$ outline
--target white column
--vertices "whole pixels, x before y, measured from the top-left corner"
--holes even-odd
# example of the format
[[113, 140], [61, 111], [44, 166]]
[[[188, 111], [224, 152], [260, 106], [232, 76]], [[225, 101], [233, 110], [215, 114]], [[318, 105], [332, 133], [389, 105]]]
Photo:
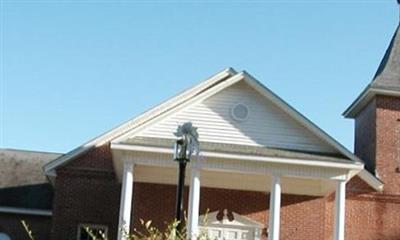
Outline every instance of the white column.
[[270, 196], [269, 217], [269, 226], [268, 239], [271, 240], [279, 240], [280, 224], [280, 215], [281, 197], [281, 193], [280, 176], [273, 176], [272, 178], [272, 182]]
[[345, 228], [345, 204], [346, 186], [346, 182], [341, 180], [337, 181], [335, 197], [335, 221], [334, 236], [334, 240], [344, 240]]
[[133, 178], [133, 167], [134, 169], [133, 163], [129, 162], [124, 162], [123, 173], [122, 186], [121, 190], [120, 209], [119, 216], [118, 235], [117, 239], [120, 240], [125, 239], [124, 234], [128, 233], [129, 235], [131, 219], [132, 211], [133, 184], [134, 179]]
[[194, 240], [198, 233], [199, 211], [200, 197], [200, 170], [197, 168], [192, 168], [191, 172], [190, 185], [189, 197], [188, 212], [188, 226], [187, 224], [188, 236], [190, 236]]

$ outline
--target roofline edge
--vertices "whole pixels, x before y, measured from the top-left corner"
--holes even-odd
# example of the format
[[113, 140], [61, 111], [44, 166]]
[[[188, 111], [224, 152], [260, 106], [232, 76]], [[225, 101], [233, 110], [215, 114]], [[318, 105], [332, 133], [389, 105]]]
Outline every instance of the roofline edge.
[[364, 168], [359, 174], [358, 172], [358, 176], [372, 187], [377, 191], [380, 192], [382, 192], [384, 187], [384, 183], [378, 178], [366, 170]]
[[28, 208], [14, 207], [0, 206], [0, 212], [4, 213], [17, 214], [33, 215], [42, 216], [52, 216], [52, 212], [51, 210], [35, 209]]
[[345, 118], [355, 118], [360, 111], [369, 103], [371, 99], [377, 95], [389, 96], [400, 97], [400, 91], [396, 90], [392, 90], [379, 88], [368, 85], [363, 91], [356, 99], [342, 114]]
[[116, 138], [122, 134], [116, 134], [116, 132], [122, 131], [124, 128], [128, 128], [131, 124], [133, 122], [140, 120], [141, 117], [151, 116], [151, 111], [156, 111], [164, 105], [164, 104], [179, 100], [178, 97], [186, 94], [190, 95], [192, 91], [199, 90], [196, 88], [207, 87], [202, 85], [211, 84], [219, 79], [223, 79], [229, 76], [239, 74], [236, 70], [231, 67], [229, 67], [207, 78], [203, 81], [188, 89], [180, 94], [174, 96], [161, 103], [139, 115], [134, 117], [129, 120], [106, 132], [92, 139], [76, 148], [65, 154], [51, 161], [43, 166], [42, 168], [45, 175], [50, 175], [51, 172], [60, 166], [73, 159], [80, 156], [85, 153], [90, 149], [96, 146], [101, 145], [101, 143], [108, 142], [105, 140], [111, 141], [115, 136], [113, 138], [113, 134], [117, 135]]

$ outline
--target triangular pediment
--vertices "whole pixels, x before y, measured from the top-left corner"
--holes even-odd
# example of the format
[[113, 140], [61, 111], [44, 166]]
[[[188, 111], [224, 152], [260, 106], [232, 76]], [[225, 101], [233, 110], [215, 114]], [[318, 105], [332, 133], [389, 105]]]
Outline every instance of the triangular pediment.
[[261, 94], [244, 80], [242, 80], [199, 102], [194, 103], [157, 121], [134, 134], [128, 138], [143, 137], [170, 139], [176, 138], [173, 134], [178, 126], [186, 122], [192, 122], [194, 126], [198, 128], [200, 138], [200, 142], [222, 143], [227, 144], [234, 144], [248, 146], [263, 146], [271, 148], [284, 149], [299, 151], [336, 154], [337, 150], [317, 136], [300, 123], [293, 118], [272, 101]]
[[241, 215], [231, 211], [226, 210], [216, 211], [202, 215], [199, 218], [199, 222], [200, 226], [217, 226], [228, 225], [232, 227], [234, 226], [241, 227], [262, 228], [263, 224], [246, 217], [242, 216]]
[[[300, 159], [327, 161], [337, 161], [361, 165], [361, 160], [276, 95], [246, 72], [237, 72], [231, 67], [212, 76], [206, 80], [142, 114], [87, 142], [54, 160], [44, 166], [44, 171], [52, 180], [56, 175], [56, 169], [81, 156], [93, 148], [110, 144], [111, 150], [124, 149], [134, 149], [136, 146], [128, 146], [144, 140], [152, 142], [148, 145], [154, 146], [154, 142], [163, 144], [167, 143], [169, 150], [172, 145], [168, 143], [176, 139], [172, 134], [178, 125], [188, 121], [193, 122], [195, 126], [199, 127], [201, 146], [208, 146], [209, 150], [220, 156], [222, 148], [233, 154], [248, 154], [244, 157], [258, 157], [256, 155], [270, 156], [279, 158]], [[366, 171], [362, 171], [359, 176], [377, 190], [382, 190], [382, 183]], [[232, 118], [232, 108], [239, 104], [246, 105], [249, 115], [242, 119]], [[243, 108], [236, 111], [240, 114], [244, 112]], [[150, 146], [147, 150], [156, 148]]]

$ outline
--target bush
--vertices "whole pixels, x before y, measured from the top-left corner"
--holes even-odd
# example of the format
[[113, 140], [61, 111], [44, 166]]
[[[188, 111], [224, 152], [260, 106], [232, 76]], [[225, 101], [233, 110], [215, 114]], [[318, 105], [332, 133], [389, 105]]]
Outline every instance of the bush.
[[[189, 239], [185, 226], [180, 231], [178, 228], [179, 222], [175, 221], [169, 224], [166, 224], [166, 227], [163, 231], [151, 225], [153, 221], [145, 221], [141, 219], [140, 222], [143, 228], [143, 232], [136, 229], [133, 230], [133, 233], [129, 234], [125, 233], [123, 235], [125, 240], [185, 240]], [[30, 240], [36, 240], [33, 235], [33, 233], [30, 229], [29, 225], [22, 219], [21, 223]], [[105, 235], [99, 237], [88, 227], [84, 229], [93, 240], [107, 240]], [[202, 232], [195, 238], [198, 240], [210, 240], [206, 232]]]

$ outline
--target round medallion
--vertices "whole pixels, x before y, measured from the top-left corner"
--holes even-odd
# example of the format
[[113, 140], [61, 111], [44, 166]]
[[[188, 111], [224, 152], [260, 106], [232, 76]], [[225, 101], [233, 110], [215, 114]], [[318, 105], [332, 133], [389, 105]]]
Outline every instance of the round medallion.
[[244, 121], [248, 118], [249, 110], [247, 106], [244, 104], [240, 103], [235, 105], [234, 105], [231, 110], [231, 114], [233, 119], [237, 121]]

